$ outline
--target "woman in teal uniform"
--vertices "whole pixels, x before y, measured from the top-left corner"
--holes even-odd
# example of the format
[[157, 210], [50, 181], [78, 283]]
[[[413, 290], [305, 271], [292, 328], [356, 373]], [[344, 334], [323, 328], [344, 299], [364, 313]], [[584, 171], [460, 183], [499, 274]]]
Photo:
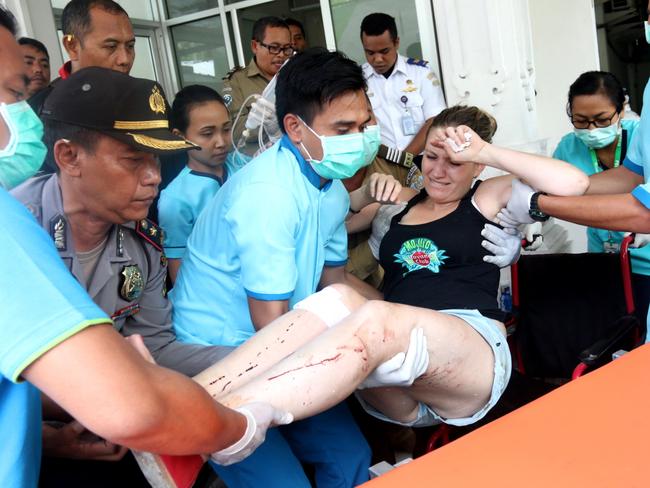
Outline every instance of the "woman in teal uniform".
[[[639, 121], [623, 119], [625, 96], [624, 89], [619, 81], [612, 73], [600, 71], [589, 71], [580, 75], [569, 88], [567, 109], [574, 131], [564, 136], [552, 156], [570, 163], [590, 175], [618, 167], [624, 160]], [[634, 295], [639, 319], [645, 323], [650, 295], [650, 246], [631, 249]], [[589, 252], [618, 252], [624, 233], [589, 227], [587, 231]]]

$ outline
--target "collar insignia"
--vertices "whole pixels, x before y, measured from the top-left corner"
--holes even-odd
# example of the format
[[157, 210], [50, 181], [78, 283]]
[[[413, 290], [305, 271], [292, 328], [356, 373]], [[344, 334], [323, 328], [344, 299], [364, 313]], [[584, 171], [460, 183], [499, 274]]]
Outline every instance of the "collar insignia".
[[58, 252], [59, 251], [65, 251], [67, 248], [66, 235], [66, 226], [67, 224], [65, 219], [62, 215], [58, 215], [52, 219], [50, 223], [50, 233], [54, 241], [54, 244]]

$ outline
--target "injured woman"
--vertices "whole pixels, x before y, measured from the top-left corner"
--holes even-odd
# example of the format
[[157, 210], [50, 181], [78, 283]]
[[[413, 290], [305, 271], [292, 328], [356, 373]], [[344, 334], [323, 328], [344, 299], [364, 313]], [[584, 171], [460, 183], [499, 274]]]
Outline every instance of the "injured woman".
[[[443, 422], [462, 426], [479, 420], [497, 402], [508, 382], [512, 366], [501, 313], [497, 307], [499, 267], [484, 260], [487, 252], [481, 245], [483, 225], [496, 222], [497, 213], [508, 201], [513, 180], [519, 178], [540, 191], [563, 196], [582, 194], [588, 187], [588, 176], [565, 162], [494, 146], [489, 142], [497, 127], [493, 118], [475, 107], [451, 107], [437, 115], [428, 134], [422, 164], [424, 186], [393, 219], [380, 245], [379, 258], [385, 272], [384, 301], [368, 301], [345, 285], [329, 286], [297, 304], [294, 309], [265, 327], [219, 363], [195, 377], [218, 401], [232, 408], [259, 400], [291, 412], [296, 419], [308, 417], [335, 405], [355, 391], [368, 413], [387, 421], [415, 427]], [[475, 182], [486, 164], [510, 174]]]

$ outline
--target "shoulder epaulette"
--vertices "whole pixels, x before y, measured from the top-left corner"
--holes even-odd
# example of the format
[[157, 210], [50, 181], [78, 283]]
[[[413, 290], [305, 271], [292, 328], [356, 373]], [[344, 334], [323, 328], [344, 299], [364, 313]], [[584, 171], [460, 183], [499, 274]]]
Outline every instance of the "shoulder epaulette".
[[239, 71], [241, 71], [245, 69], [243, 66], [236, 66], [230, 70], [222, 79], [225, 80], [229, 80], [233, 75], [235, 73]]
[[164, 232], [161, 227], [160, 227], [152, 221], [148, 219], [143, 219], [136, 222], [135, 233], [154, 247], [159, 251], [163, 252]]
[[427, 68], [428, 62], [428, 61], [415, 58], [408, 58], [406, 61], [407, 64], [414, 65]]

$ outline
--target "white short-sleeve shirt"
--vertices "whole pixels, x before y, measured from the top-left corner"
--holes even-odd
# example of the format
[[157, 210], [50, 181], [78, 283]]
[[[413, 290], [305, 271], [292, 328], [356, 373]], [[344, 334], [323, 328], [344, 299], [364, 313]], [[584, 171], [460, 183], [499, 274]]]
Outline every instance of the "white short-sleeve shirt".
[[[363, 72], [368, 84], [368, 95], [381, 130], [381, 138], [384, 145], [402, 150], [409, 144], [426, 120], [436, 115], [446, 107], [443, 93], [438, 79], [428, 67], [426, 62], [398, 55], [394, 69], [388, 78], [376, 72], [372, 66], [366, 62], [363, 66]], [[404, 134], [402, 120], [407, 112], [413, 119], [415, 130], [413, 134]]]

